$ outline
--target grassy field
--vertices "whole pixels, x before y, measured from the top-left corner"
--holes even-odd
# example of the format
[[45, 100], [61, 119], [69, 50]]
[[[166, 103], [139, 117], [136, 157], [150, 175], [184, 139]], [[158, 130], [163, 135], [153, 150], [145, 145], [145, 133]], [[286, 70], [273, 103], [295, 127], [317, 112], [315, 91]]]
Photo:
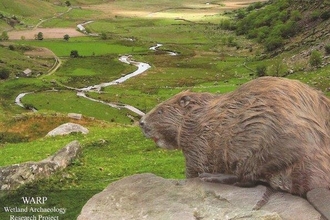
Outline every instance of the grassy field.
[[19, 41], [20, 44], [39, 47], [45, 47], [50, 49], [58, 56], [62, 57], [66, 57], [70, 56], [70, 52], [73, 50], [77, 50], [80, 56], [99, 56], [113, 54], [125, 54], [135, 52], [143, 52], [147, 50], [138, 45], [137, 47], [127, 46], [112, 42], [95, 40], [94, 38], [89, 38], [83, 39], [79, 38], [77, 39], [73, 39], [67, 42], [63, 40], [56, 40], [34, 41]]
[[[109, 82], [135, 70], [135, 66], [122, 63], [117, 59], [122, 55], [131, 54], [134, 60], [150, 63], [151, 67], [148, 71], [121, 84], [103, 88], [100, 93], [90, 92], [86, 94], [92, 98], [104, 101], [131, 105], [146, 112], [162, 101], [181, 91], [189, 89], [200, 92], [226, 93], [232, 91], [242, 84], [254, 78], [258, 66], [265, 65], [271, 76], [275, 64], [280, 60], [288, 59], [294, 54], [284, 54], [278, 58], [260, 59], [264, 52], [263, 46], [242, 36], [237, 36], [232, 32], [221, 29], [219, 25], [223, 19], [232, 19], [229, 14], [220, 9], [225, 8], [223, 0], [212, 2], [211, 14], [203, 15], [208, 7], [200, 0], [191, 1], [185, 0], [176, 1], [164, 0], [133, 1], [71, 0], [72, 5], [82, 5], [61, 16], [43, 22], [42, 27], [74, 27], [79, 23], [90, 19], [95, 21], [85, 26], [93, 33], [103, 34], [97, 37], [90, 36], [71, 38], [67, 41], [62, 39], [26, 40], [9, 40], [0, 47], [0, 67], [8, 66], [12, 72], [8, 80], [0, 80], [0, 155], [0, 166], [29, 161], [39, 161], [54, 153], [72, 140], [78, 140], [82, 145], [82, 155], [68, 168], [47, 179], [37, 181], [0, 197], [0, 204], [11, 206], [19, 206], [21, 197], [32, 195], [48, 196], [52, 201], [52, 205], [68, 208], [67, 212], [61, 219], [75, 220], [82, 207], [91, 196], [102, 190], [110, 183], [126, 176], [138, 173], [150, 172], [165, 178], [184, 178], [184, 159], [180, 151], [165, 151], [157, 148], [153, 142], [144, 138], [137, 124], [139, 116], [127, 110], [111, 108], [107, 105], [91, 101], [77, 96], [75, 91], [67, 87], [81, 88], [105, 82]], [[22, 14], [21, 19], [35, 25], [42, 18], [48, 18], [56, 13], [65, 12], [68, 8], [63, 5], [54, 5], [41, 1], [46, 10], [36, 14], [30, 14], [35, 8], [32, 0], [12, 6], [5, 0], [0, 5], [0, 11], [9, 14]], [[297, 71], [287, 77], [300, 80], [329, 94], [328, 67], [306, 72]], [[87, 135], [74, 134], [62, 137], [44, 138], [48, 131], [68, 121], [79, 123], [91, 130]], [[24, 53], [32, 48], [45, 47], [53, 51], [62, 61], [60, 68], [52, 75], [45, 75], [54, 63], [54, 59], [40, 56], [30, 57]], [[25, 96], [22, 101], [25, 105], [35, 107], [39, 112], [32, 112], [14, 104], [15, 97], [22, 92], [34, 92]], [[42, 77], [16, 78], [16, 73], [27, 68], [42, 73]], [[71, 112], [84, 114], [84, 118], [78, 122], [65, 116]], [[164, 44], [157, 52], [148, 49], [158, 43]], [[72, 50], [77, 50], [81, 57], [75, 58], [69, 57]], [[8, 213], [0, 212], [0, 219], [8, 219]], [[9, 45], [25, 49], [10, 50]], [[176, 56], [169, 55], [168, 51], [177, 52]], [[7, 25], [0, 22], [0, 28]], [[179, 17], [185, 13], [189, 17]], [[285, 71], [290, 67], [284, 66]]]
[[15, 50], [9, 50], [8, 48], [2, 47], [0, 45], [0, 54], [6, 54], [6, 56], [2, 57], [1, 58], [0, 68], [7, 68], [9, 67], [14, 70], [12, 72], [12, 78], [15, 75], [20, 73], [26, 69], [29, 68], [33, 69], [36, 73], [40, 73], [45, 72], [53, 65], [53, 59], [46, 58], [38, 59], [31, 57], [24, 56], [24, 50], [21, 50], [19, 45], [17, 45]]
[[[79, 213], [81, 208], [91, 196], [100, 191], [110, 183], [123, 177], [138, 173], [152, 172], [165, 178], [184, 178], [184, 164], [182, 153], [178, 151], [166, 151], [156, 148], [152, 142], [144, 138], [137, 127], [132, 127], [114, 126], [103, 122], [104, 126], [91, 127], [89, 135], [70, 135], [65, 137], [47, 138], [43, 138], [30, 143], [12, 144], [8, 144], [1, 152], [8, 155], [5, 160], [1, 160], [0, 166], [33, 160], [37, 160], [42, 159], [55, 152], [69, 142], [77, 139], [83, 144], [83, 153], [70, 167], [48, 179], [41, 180], [33, 184], [27, 185], [16, 191], [14, 191], [5, 196], [0, 197], [1, 204], [6, 204], [6, 206], [12, 206], [23, 207], [21, 200], [22, 195], [27, 196], [47, 196], [51, 204], [47, 203], [47, 207], [62, 207], [67, 209], [66, 213], [59, 218], [62, 219], [71, 220], [76, 218]], [[9, 214], [0, 210], [0, 219], [9, 219]], [[31, 215], [34, 213], [27, 213]]]

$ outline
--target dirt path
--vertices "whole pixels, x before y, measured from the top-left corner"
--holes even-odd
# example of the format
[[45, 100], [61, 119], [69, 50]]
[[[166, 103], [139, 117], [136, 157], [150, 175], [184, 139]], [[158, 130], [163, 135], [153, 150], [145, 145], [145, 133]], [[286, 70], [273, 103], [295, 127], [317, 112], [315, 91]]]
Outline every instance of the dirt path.
[[17, 40], [22, 39], [23, 36], [26, 39], [35, 39], [35, 35], [36, 35], [40, 32], [44, 33], [43, 34], [44, 39], [62, 39], [66, 33], [67, 34], [71, 37], [84, 36], [86, 36], [84, 34], [78, 31], [74, 28], [35, 28], [37, 29], [30, 30], [16, 31], [12, 31], [8, 32], [9, 39], [12, 40]]
[[29, 40], [34, 39], [36, 35], [40, 32], [42, 32], [45, 39], [49, 38], [51, 39], [62, 38], [67, 34], [71, 37], [84, 36], [84, 34], [76, 30], [76, 28], [40, 28], [39, 26], [43, 23], [49, 20], [60, 17], [69, 12], [73, 9], [70, 6], [67, 11], [59, 14], [51, 18], [45, 19], [40, 20], [35, 26], [33, 29], [27, 30], [15, 31], [17, 30], [9, 31], [8, 33], [9, 39], [12, 40], [18, 40], [24, 38]]

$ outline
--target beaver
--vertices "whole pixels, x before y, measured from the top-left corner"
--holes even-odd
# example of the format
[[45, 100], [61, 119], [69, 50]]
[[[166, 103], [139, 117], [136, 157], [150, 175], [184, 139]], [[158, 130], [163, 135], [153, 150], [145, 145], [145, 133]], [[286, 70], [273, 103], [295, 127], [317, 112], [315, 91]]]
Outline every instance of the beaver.
[[[207, 181], [215, 180], [213, 174], [219, 174], [216, 178], [218, 182], [243, 186], [252, 186], [260, 182], [267, 183], [271, 188], [306, 197], [306, 193], [317, 188], [330, 188], [330, 100], [322, 93], [296, 80], [274, 77], [261, 77], [241, 85], [237, 90], [224, 94], [197, 93], [185, 91], [178, 94], [157, 106], [141, 118], [140, 126], [145, 136], [154, 140], [158, 146], [168, 149], [182, 149], [185, 159], [187, 178], [200, 177]], [[211, 174], [210, 178], [207, 174]]]

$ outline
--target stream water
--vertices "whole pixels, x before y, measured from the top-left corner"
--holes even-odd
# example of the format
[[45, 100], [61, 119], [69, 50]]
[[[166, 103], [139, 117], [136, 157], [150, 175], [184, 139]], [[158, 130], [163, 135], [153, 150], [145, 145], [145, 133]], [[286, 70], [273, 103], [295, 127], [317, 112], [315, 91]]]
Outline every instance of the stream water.
[[152, 67], [147, 63], [132, 61], [130, 55], [124, 55], [126, 56], [122, 56], [118, 59], [122, 62], [127, 64], [131, 64], [137, 66], [138, 68], [137, 70], [124, 76], [117, 79], [113, 81], [105, 83], [100, 83], [102, 84], [95, 85], [80, 89], [82, 91], [100, 91], [101, 89], [101, 88], [119, 84], [120, 83], [122, 83], [129, 79], [142, 73]]
[[128, 105], [126, 104], [108, 103], [101, 100], [91, 98], [86, 96], [85, 92], [90, 92], [95, 91], [100, 92], [101, 88], [119, 84], [124, 82], [129, 79], [142, 73], [148, 70], [148, 69], [152, 67], [147, 63], [133, 61], [129, 55], [125, 55], [127, 56], [120, 56], [119, 60], [124, 63], [134, 65], [138, 67], [139, 68], [135, 71], [110, 82], [104, 83], [83, 88], [78, 92], [77, 93], [78, 96], [83, 97], [92, 101], [93, 101], [105, 104], [118, 109], [125, 108], [141, 116], [145, 115], [144, 114], [143, 112], [133, 106]]
[[[129, 79], [147, 71], [147, 70], [152, 67], [147, 63], [139, 62], [132, 60], [132, 56], [130, 55], [124, 55], [119, 58], [120, 61], [127, 64], [136, 66], [137, 70], [110, 82], [102, 83], [101, 83], [97, 85], [90, 86], [83, 88], [78, 89], [76, 88], [72, 88], [68, 87], [68, 88], [73, 89], [77, 91], [77, 96], [85, 98], [92, 101], [101, 103], [109, 106], [115, 108], [120, 109], [124, 108], [129, 110], [141, 116], [143, 116], [145, 113], [131, 105], [114, 103], [108, 103], [101, 100], [96, 99], [86, 96], [86, 92], [101, 92], [101, 89], [105, 87], [116, 85], [124, 82]], [[24, 108], [25, 107], [21, 100], [24, 96], [34, 92], [26, 92], [18, 95], [15, 100], [15, 103], [20, 106]], [[155, 50], [153, 51], [159, 50], [157, 49], [163, 45], [161, 44], [157, 44], [158, 45], [148, 48], [151, 50]], [[168, 50], [168, 54], [172, 56], [177, 55], [177, 53], [169, 51]]]

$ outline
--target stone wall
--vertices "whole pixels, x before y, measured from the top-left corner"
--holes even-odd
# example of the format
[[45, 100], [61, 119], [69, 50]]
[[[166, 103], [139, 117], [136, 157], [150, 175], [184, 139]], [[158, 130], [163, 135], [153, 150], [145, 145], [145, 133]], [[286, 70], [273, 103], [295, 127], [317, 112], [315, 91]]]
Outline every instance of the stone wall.
[[4, 167], [0, 167], [0, 190], [12, 190], [16, 189], [22, 185], [28, 183], [32, 182], [38, 179], [48, 177], [53, 174], [57, 171], [65, 168], [79, 155], [81, 148], [79, 141], [72, 141], [63, 148], [57, 152], [53, 155], [41, 161], [37, 162], [27, 162], [25, 163], [12, 165]]

